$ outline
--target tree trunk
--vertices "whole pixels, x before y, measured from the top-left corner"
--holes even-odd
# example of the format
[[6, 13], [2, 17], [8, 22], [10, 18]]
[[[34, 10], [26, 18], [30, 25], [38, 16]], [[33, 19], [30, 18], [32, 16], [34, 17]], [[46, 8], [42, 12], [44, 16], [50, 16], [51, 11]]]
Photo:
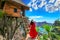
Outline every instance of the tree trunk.
[[3, 40], [6, 38], [6, 34], [5, 36], [6, 32], [7, 22], [7, 17], [6, 13], [3, 17], [3, 29], [4, 31], [3, 36]]
[[8, 17], [7, 23], [8, 21], [7, 26], [8, 24], [7, 29], [7, 31], [6, 40], [13, 40], [11, 39], [12, 29], [12, 25], [11, 27], [12, 23], [12, 18], [10, 17]]

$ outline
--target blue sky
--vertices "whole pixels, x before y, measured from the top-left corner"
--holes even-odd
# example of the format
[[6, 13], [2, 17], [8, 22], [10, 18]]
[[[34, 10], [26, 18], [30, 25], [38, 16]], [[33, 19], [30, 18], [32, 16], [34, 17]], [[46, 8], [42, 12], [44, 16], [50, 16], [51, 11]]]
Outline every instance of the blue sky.
[[58, 19], [59, 17], [60, 19], [60, 5], [57, 4], [60, 4], [60, 2], [58, 3], [59, 0], [22, 0], [26, 5], [30, 7], [30, 10], [26, 10], [25, 13], [27, 14], [25, 14], [29, 19], [30, 21], [32, 19], [37, 22], [41, 22], [45, 21], [49, 23], [54, 23], [54, 21]]

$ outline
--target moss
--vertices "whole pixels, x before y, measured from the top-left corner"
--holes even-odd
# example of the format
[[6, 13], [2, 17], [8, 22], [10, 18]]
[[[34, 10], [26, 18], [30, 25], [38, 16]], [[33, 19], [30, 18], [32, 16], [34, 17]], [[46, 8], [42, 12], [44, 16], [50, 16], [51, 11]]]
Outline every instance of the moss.
[[2, 18], [4, 14], [4, 12], [0, 10], [0, 18]]

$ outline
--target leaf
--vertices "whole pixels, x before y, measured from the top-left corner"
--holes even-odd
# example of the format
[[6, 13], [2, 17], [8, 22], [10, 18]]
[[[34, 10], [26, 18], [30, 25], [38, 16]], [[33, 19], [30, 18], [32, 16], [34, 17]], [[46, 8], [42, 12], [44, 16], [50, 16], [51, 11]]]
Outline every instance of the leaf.
[[52, 30], [52, 26], [48, 25], [49, 24], [44, 24], [43, 27], [47, 32], [50, 32]]
[[45, 39], [49, 38], [48, 37], [48, 35], [44, 34], [43, 37]]

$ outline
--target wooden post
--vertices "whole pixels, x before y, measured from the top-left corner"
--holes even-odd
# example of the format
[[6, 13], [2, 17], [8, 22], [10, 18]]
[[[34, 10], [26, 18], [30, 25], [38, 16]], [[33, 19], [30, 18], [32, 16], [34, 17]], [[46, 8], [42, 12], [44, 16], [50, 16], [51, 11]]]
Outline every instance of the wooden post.
[[25, 16], [25, 11], [23, 6], [21, 6], [22, 16]]

